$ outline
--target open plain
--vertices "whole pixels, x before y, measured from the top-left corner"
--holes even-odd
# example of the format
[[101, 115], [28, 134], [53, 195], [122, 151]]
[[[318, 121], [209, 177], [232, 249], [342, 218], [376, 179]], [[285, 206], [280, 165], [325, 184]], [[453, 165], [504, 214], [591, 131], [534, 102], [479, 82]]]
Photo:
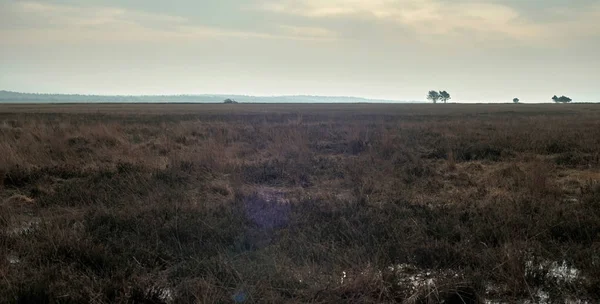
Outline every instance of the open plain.
[[22, 104], [0, 104], [0, 302], [11, 303], [455, 303], [586, 303], [600, 297], [600, 104], [469, 104]]

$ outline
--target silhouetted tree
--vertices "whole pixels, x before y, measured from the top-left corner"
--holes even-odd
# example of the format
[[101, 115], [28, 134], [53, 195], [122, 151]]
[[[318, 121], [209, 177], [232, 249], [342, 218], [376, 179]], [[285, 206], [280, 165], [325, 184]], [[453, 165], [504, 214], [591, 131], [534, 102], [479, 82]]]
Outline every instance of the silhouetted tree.
[[519, 98], [514, 98], [513, 101], [515, 103], [519, 103], [520, 99], [519, 101]]
[[555, 94], [552, 98], [553, 101], [557, 103], [569, 103], [573, 100], [572, 99], [566, 96], [557, 97]]
[[564, 96], [561, 96], [559, 99], [560, 102], [569, 103], [573, 100], [572, 99], [568, 97]]
[[224, 100], [225, 105], [226, 104], [237, 104], [238, 102], [232, 99], [228, 99], [230, 98]]
[[451, 98], [450, 94], [446, 91], [440, 91], [439, 93], [439, 97], [444, 103], [448, 103], [446, 102], [451, 99]]
[[427, 94], [427, 99], [432, 101], [435, 105], [440, 98], [440, 96], [439, 92], [435, 91], [429, 91], [428, 96]]

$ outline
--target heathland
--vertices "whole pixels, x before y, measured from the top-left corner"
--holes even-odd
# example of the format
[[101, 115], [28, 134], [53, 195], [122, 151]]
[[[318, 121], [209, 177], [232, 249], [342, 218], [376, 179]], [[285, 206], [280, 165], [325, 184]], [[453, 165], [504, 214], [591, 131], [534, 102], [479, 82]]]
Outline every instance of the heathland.
[[488, 303], [590, 301], [600, 296], [600, 104], [501, 105], [265, 104], [48, 104], [40, 105], [4, 104], [0, 106], [0, 302], [11, 303], [405, 303]]

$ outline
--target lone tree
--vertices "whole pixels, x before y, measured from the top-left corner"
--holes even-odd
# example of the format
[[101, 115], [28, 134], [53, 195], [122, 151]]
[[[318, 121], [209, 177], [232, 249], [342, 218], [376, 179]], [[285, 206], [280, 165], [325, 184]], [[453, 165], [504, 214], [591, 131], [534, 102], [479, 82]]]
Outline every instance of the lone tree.
[[568, 97], [564, 96], [561, 96], [559, 99], [559, 101], [566, 103], [568, 103], [572, 102], [572, 99]]
[[557, 103], [569, 103], [573, 100], [572, 99], [566, 96], [557, 97], [555, 94], [552, 98], [553, 101]]
[[513, 101], [513, 103], [519, 103], [520, 99], [519, 101], [519, 98], [514, 98]]
[[238, 102], [232, 99], [228, 98], [229, 99], [225, 99], [224, 102], [226, 104], [237, 104]]
[[435, 91], [429, 91], [428, 96], [427, 94], [427, 99], [432, 101], [435, 104], [439, 100], [441, 96], [440, 96], [439, 92]]
[[446, 102], [451, 99], [451, 98], [450, 94], [446, 91], [440, 91], [439, 93], [439, 97], [444, 103], [448, 103]]

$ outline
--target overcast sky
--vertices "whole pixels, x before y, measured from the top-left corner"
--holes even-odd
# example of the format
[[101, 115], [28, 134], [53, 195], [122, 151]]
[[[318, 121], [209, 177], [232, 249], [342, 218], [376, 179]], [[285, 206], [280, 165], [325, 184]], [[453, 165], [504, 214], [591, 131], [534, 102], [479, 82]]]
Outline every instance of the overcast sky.
[[294, 95], [298, 94], [370, 97], [403, 100], [424, 100], [429, 89], [448, 90], [456, 101], [510, 101], [515, 96], [526, 102], [550, 101], [551, 95], [568, 95], [576, 101], [599, 101], [600, 96], [600, 0], [170, 0], [77, 0], [15, 1], [0, 0], [0, 89], [30, 92], [116, 94], [168, 94], [219, 93], [265, 95]]

